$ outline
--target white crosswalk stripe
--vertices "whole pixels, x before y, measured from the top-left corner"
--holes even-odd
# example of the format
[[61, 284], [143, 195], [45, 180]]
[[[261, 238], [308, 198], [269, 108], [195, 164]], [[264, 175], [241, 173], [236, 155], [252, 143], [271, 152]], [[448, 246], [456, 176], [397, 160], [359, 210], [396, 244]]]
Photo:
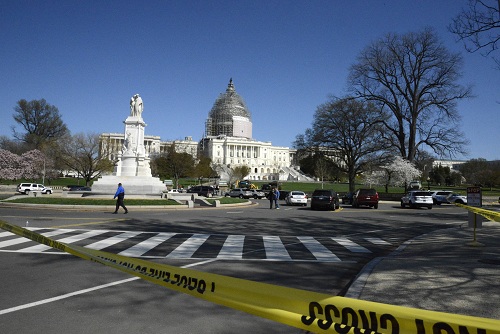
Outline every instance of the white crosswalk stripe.
[[318, 261], [329, 262], [336, 262], [341, 261], [339, 257], [334, 254], [327, 248], [320, 243], [312, 237], [297, 237], [315, 257]]
[[266, 253], [266, 258], [269, 260], [273, 260], [288, 261], [292, 260], [290, 256], [285, 247], [278, 236], [263, 236], [264, 246]]
[[118, 253], [118, 255], [137, 257], [142, 255], [162, 243], [174, 236], [175, 236], [175, 233], [159, 233], [159, 234], [141, 242], [123, 251]]
[[[58, 240], [59, 242], [69, 244], [73, 243], [92, 237], [105, 233], [107, 232], [103, 230], [92, 230], [94, 231], [90, 231], [80, 234], [71, 236], [61, 239]], [[52, 247], [42, 244], [22, 249], [21, 251], [27, 253], [32, 253], [43, 252], [43, 251], [51, 249]]]
[[[335, 262], [350, 261], [353, 255], [344, 255], [355, 253], [371, 253], [372, 251], [349, 238], [343, 237], [327, 237], [317, 238], [309, 236], [299, 236], [295, 238], [305, 247], [301, 249], [296, 247], [296, 242], [285, 244], [280, 236], [253, 236], [249, 239], [244, 235], [228, 235], [221, 239], [220, 234], [207, 245], [210, 234], [165, 233], [143, 232], [129, 232], [109, 230], [90, 230], [56, 229], [44, 231], [41, 235], [48, 237], [62, 236], [57, 241], [68, 244], [91, 242], [82, 247], [98, 250], [105, 250], [112, 247], [114, 253], [121, 255], [135, 257], [149, 257], [175, 259], [191, 259], [198, 252], [200, 258], [204, 258], [200, 249], [203, 246], [211, 252], [207, 257], [216, 258], [222, 260], [250, 260]], [[45, 245], [36, 243], [24, 237], [13, 238], [13, 234], [9, 232], [0, 233], [0, 252], [40, 253], [65, 254]], [[368, 243], [376, 247], [388, 247], [393, 245], [383, 239], [374, 237], [364, 237], [357, 240], [365, 240], [364, 244]], [[164, 250], [169, 244], [178, 246], [171, 251]], [[337, 245], [324, 241], [327, 239], [333, 240]], [[287, 247], [293, 249], [292, 256]], [[338, 254], [343, 254], [344, 260], [340, 258]], [[18, 248], [24, 244], [29, 247]], [[41, 228], [29, 228], [36, 231]], [[260, 237], [262, 243], [258, 242]], [[68, 233], [72, 234], [64, 237]], [[261, 254], [265, 254], [264, 259]], [[302, 259], [300, 254], [304, 254]]]
[[219, 259], [232, 259], [241, 260], [243, 256], [243, 248], [245, 236], [241, 235], [229, 235], [224, 244], [217, 257]]
[[99, 250], [106, 248], [119, 243], [128, 239], [136, 236], [142, 233], [140, 232], [125, 232], [118, 235], [87, 245], [85, 247], [90, 249]]
[[[18, 244], [24, 243], [31, 242], [31, 240], [27, 238], [21, 237], [22, 238], [18, 238], [4, 241], [0, 242], [0, 248], [2, 248]], [[41, 233], [43, 236], [48, 237], [52, 237], [69, 232], [73, 231], [74, 230], [60, 229], [58, 230], [50, 231], [45, 233]], [[4, 232], [9, 234], [8, 235], [12, 236], [13, 234], [9, 232]], [[4, 235], [0, 236], [1, 237]]]
[[330, 238], [333, 240], [346, 248], [350, 251], [354, 253], [371, 253], [371, 251], [361, 246], [346, 238]]
[[204, 242], [208, 239], [209, 235], [203, 234], [195, 234], [166, 256], [168, 258], [191, 258], [192, 256]]

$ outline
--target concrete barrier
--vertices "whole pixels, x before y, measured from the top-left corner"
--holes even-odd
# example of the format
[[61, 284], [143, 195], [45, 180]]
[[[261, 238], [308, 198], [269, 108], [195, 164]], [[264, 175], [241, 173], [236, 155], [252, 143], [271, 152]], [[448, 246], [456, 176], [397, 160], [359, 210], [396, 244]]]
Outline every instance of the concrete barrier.
[[194, 202], [198, 197], [198, 195], [193, 193], [163, 193], [162, 196], [162, 198], [170, 199], [178, 201], [192, 201]]

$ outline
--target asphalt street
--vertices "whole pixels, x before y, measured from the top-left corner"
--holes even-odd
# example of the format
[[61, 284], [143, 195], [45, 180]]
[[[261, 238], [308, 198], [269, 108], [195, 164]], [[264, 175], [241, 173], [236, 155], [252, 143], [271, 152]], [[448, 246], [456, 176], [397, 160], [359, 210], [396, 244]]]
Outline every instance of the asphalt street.
[[[440, 206], [433, 209], [401, 209], [398, 203], [382, 203], [378, 210], [366, 208], [355, 209], [347, 207], [335, 212], [325, 211], [312, 211], [308, 208], [281, 206], [281, 210], [269, 210], [267, 201], [263, 200], [249, 207], [198, 209], [175, 211], [156, 210], [136, 211], [131, 207], [128, 215], [113, 215], [108, 211], [45, 210], [0, 207], [0, 219], [12, 224], [36, 229], [40, 233], [47, 233], [55, 239], [68, 240], [76, 245], [98, 247], [112, 253], [123, 253], [157, 262], [261, 282], [336, 295], [346, 294], [357, 276], [372, 260], [393, 254], [404, 243], [429, 233], [454, 229], [464, 225], [467, 219], [467, 211], [453, 206]], [[93, 333], [99, 332], [114, 333], [233, 333], [237, 332], [268, 333], [292, 333], [301, 331], [281, 324], [220, 306], [166, 289], [105, 267], [50, 249], [41, 248], [33, 242], [21, 242], [13, 235], [0, 234], [0, 265], [3, 279], [2, 298], [0, 302], [0, 326], [9, 332], [38, 333], [42, 330], [49, 332]], [[224, 242], [230, 240], [240, 240], [241, 248], [233, 255], [223, 258]], [[162, 239], [153, 245], [150, 240]]]

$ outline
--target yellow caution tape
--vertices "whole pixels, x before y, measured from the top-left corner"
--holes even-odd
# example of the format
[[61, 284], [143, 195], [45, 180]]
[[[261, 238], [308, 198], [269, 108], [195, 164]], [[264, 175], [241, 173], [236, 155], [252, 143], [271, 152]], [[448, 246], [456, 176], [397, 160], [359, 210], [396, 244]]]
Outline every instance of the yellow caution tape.
[[191, 295], [202, 299], [308, 331], [317, 333], [368, 334], [432, 334], [436, 333], [459, 334], [500, 334], [500, 320], [459, 315], [377, 303], [319, 293], [240, 279], [157, 263], [61, 243], [29, 230], [0, 221], [0, 227], [8, 231], [85, 259], [111, 267], [171, 289]]
[[467, 210], [480, 215], [491, 221], [493, 221], [500, 222], [500, 213], [493, 211], [480, 208], [456, 203], [457, 206], [467, 209]]

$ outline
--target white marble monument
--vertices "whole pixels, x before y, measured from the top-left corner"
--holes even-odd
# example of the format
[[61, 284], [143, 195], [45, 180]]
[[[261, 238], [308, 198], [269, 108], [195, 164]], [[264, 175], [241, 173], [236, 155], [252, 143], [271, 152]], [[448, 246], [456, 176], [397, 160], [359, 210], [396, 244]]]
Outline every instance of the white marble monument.
[[144, 132], [146, 125], [142, 117], [144, 107], [142, 99], [139, 94], [135, 94], [130, 101], [130, 114], [124, 122], [125, 126], [124, 144], [121, 152], [118, 156], [118, 160], [114, 169], [113, 175], [107, 175], [103, 176], [93, 183], [92, 190], [93, 193], [105, 193], [114, 194], [116, 190], [118, 183], [122, 183], [125, 190], [126, 195], [134, 194], [145, 195], [159, 195], [166, 188], [159, 178], [152, 177], [150, 165], [150, 159], [144, 148]]

